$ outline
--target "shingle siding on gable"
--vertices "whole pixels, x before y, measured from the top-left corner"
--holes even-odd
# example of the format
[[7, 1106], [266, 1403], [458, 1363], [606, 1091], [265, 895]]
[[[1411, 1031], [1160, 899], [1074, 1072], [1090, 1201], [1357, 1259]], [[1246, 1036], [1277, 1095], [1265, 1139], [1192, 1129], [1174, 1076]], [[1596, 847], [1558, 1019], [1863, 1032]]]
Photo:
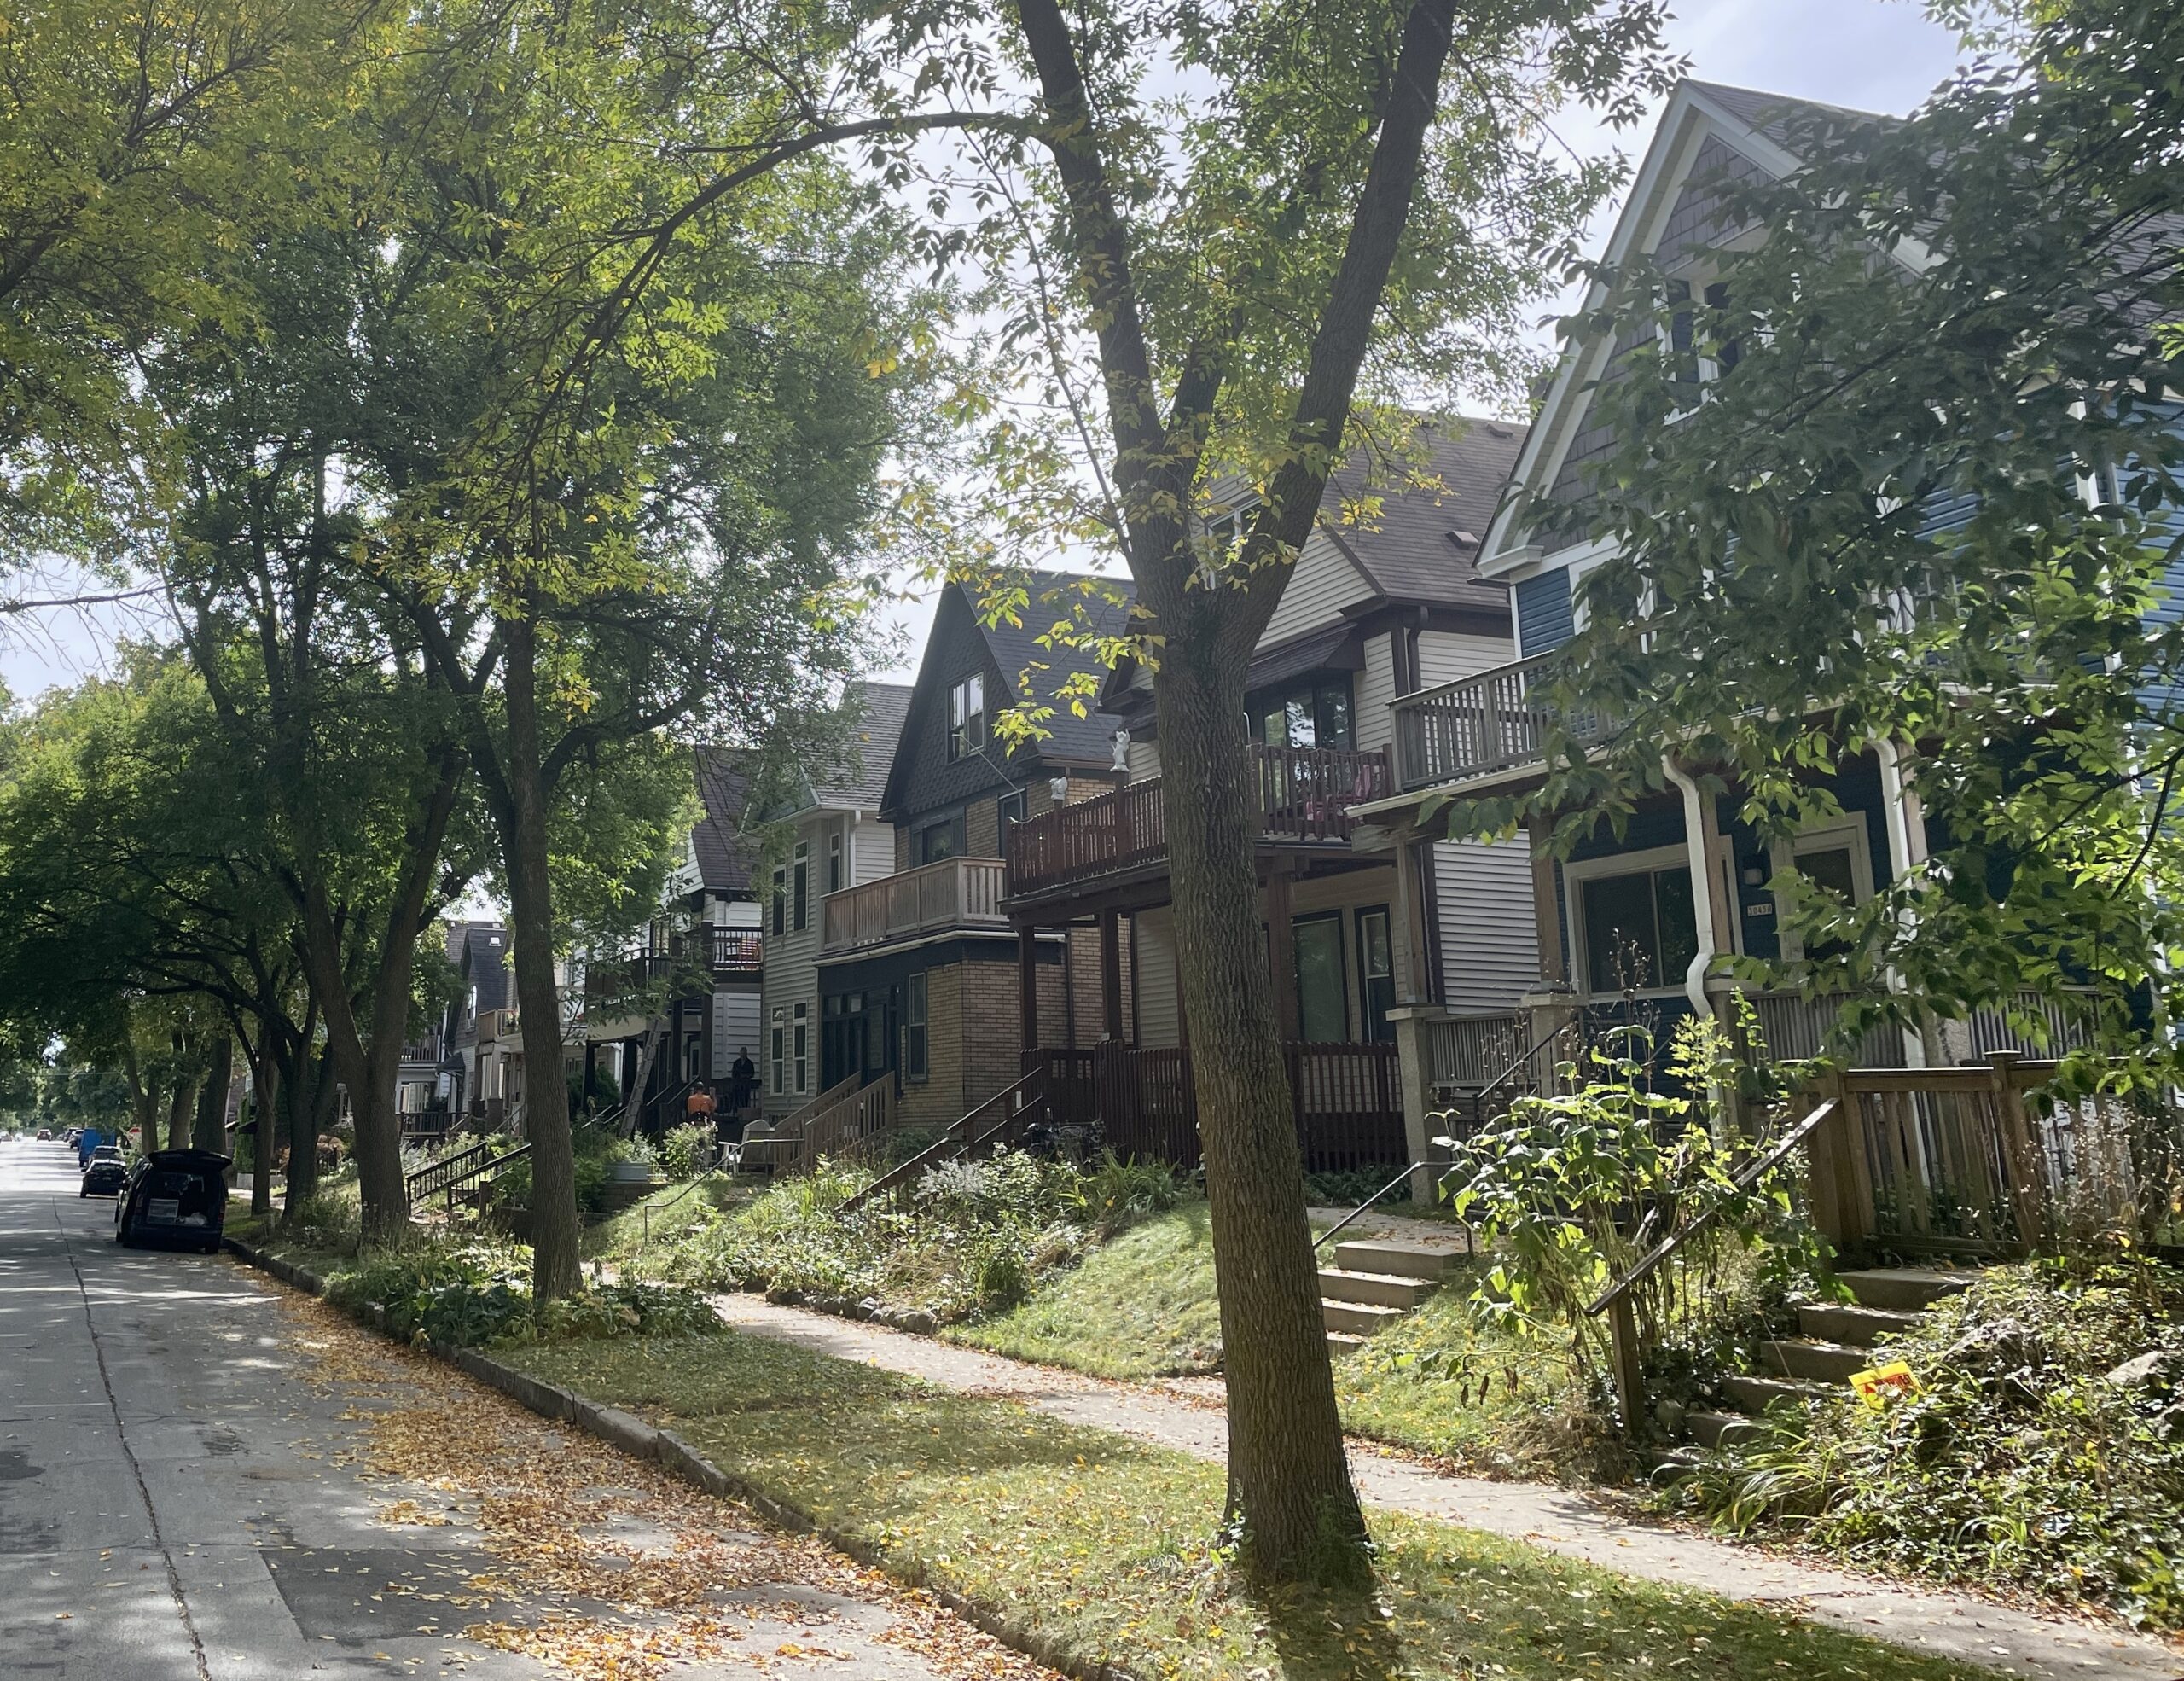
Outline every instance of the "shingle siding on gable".
[[[1654, 249], [1664, 261], [1673, 262], [1692, 248], [1718, 243], [1734, 231], [1718, 219], [1724, 185], [1741, 183], [1764, 173], [1757, 165], [1714, 135], [1701, 143], [1687, 181], [1670, 210]], [[1551, 494], [1556, 502], [1573, 503], [1584, 496], [1586, 468], [1611, 453], [1614, 442], [1613, 430], [1599, 417], [1599, 393], [1589, 397], [1584, 417], [1558, 471]], [[1650, 323], [1629, 328], [1618, 336], [1600, 383], [1606, 385], [1618, 379], [1630, 352], [1652, 336]], [[1570, 546], [1580, 538], [1575, 532], [1548, 537], [1549, 552]]]
[[989, 728], [995, 712], [1006, 703], [1007, 688], [960, 595], [951, 590], [944, 598], [937, 616], [926, 664], [933, 682], [909, 722], [897, 750], [904, 758], [901, 811], [890, 814], [912, 848], [911, 833], [934, 817], [961, 806], [975, 797], [990, 797], [1002, 789], [1005, 782], [992, 761], [999, 756], [990, 743], [988, 753], [950, 762], [947, 754], [950, 695], [955, 683], [973, 672], [985, 676]]
[[1574, 634], [1574, 612], [1568, 567], [1555, 567], [1519, 582], [1514, 589], [1521, 658], [1545, 653], [1569, 640]]

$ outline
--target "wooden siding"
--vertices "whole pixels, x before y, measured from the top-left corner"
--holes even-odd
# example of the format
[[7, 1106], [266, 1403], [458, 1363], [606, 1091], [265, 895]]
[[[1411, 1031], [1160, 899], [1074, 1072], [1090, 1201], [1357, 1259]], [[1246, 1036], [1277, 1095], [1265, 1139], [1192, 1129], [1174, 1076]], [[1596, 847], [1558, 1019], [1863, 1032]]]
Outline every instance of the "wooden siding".
[[1521, 840], [1498, 843], [1442, 842], [1435, 846], [1435, 872], [1446, 1005], [1466, 1011], [1506, 1009], [1540, 979], [1528, 844]]
[[1505, 636], [1487, 636], [1441, 631], [1425, 631], [1419, 637], [1420, 686], [1428, 688], [1470, 676], [1509, 661], [1516, 655], [1512, 638]]

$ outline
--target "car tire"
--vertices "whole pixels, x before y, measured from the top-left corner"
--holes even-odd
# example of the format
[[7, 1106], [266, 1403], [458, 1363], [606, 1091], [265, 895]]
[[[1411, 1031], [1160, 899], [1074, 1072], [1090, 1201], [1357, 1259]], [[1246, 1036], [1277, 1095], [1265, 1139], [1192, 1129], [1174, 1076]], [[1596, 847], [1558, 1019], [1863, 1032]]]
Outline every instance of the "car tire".
[[88, 1198], [90, 1193], [87, 1189], [79, 1189], [79, 1200]]

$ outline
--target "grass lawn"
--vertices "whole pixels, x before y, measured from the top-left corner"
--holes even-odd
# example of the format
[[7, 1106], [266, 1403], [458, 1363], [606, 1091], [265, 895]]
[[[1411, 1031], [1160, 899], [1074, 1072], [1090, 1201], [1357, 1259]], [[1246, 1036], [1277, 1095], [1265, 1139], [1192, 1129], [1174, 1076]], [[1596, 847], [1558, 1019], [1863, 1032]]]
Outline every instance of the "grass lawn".
[[[1611, 1448], [1565, 1400], [1570, 1376], [1558, 1349], [1503, 1336], [1478, 1324], [1463, 1302], [1472, 1281], [1461, 1274], [1417, 1312], [1335, 1364], [1345, 1424], [1354, 1434], [1443, 1457], [1487, 1475], [1569, 1479], [1603, 1469]], [[1027, 1302], [1005, 1313], [946, 1328], [944, 1339], [1010, 1356], [1124, 1380], [1218, 1370], [1220, 1333], [1208, 1205], [1195, 1200], [1143, 1221], [1041, 1282]]]
[[1888, 1648], [1699, 1592], [1649, 1585], [1454, 1527], [1376, 1514], [1380, 1579], [1370, 1594], [1310, 1589], [1254, 1592], [1212, 1550], [1224, 1493], [1218, 1468], [1104, 1433], [1063, 1424], [1007, 1402], [958, 1396], [891, 1374], [743, 1335], [666, 1343], [633, 1340], [520, 1348], [506, 1356], [528, 1370], [672, 1427], [724, 1468], [880, 1550], [897, 1574], [950, 1588], [1051, 1640], [1072, 1661], [1114, 1664], [1139, 1677], [1215, 1676], [1292, 1681], [1380, 1681], [1391, 1678], [1687, 1677], [1735, 1681], [1779, 1674], [1813, 1681], [1970, 1681], [1988, 1672]]
[[729, 1211], [750, 1202], [759, 1192], [750, 1184], [738, 1184], [735, 1175], [717, 1172], [694, 1182], [671, 1184], [653, 1191], [628, 1208], [584, 1230], [581, 1250], [585, 1259], [624, 1262], [649, 1245], [666, 1242], [686, 1232], [708, 1213]]
[[1193, 1201], [1138, 1224], [1089, 1253], [1079, 1265], [1048, 1274], [1027, 1301], [1007, 1313], [949, 1327], [944, 1338], [1013, 1357], [1124, 1379], [1211, 1371], [1218, 1367], [1221, 1341], [1208, 1204]]

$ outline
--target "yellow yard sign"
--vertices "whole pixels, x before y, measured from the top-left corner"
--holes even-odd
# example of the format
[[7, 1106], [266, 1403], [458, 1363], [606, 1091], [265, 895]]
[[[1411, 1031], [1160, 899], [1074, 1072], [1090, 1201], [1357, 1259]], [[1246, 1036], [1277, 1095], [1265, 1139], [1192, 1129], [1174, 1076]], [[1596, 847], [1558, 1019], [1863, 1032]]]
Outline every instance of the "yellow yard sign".
[[1852, 1374], [1847, 1381], [1862, 1401], [1870, 1408], [1880, 1411], [1891, 1402], [1916, 1393], [1920, 1387], [1908, 1363], [1898, 1360]]

